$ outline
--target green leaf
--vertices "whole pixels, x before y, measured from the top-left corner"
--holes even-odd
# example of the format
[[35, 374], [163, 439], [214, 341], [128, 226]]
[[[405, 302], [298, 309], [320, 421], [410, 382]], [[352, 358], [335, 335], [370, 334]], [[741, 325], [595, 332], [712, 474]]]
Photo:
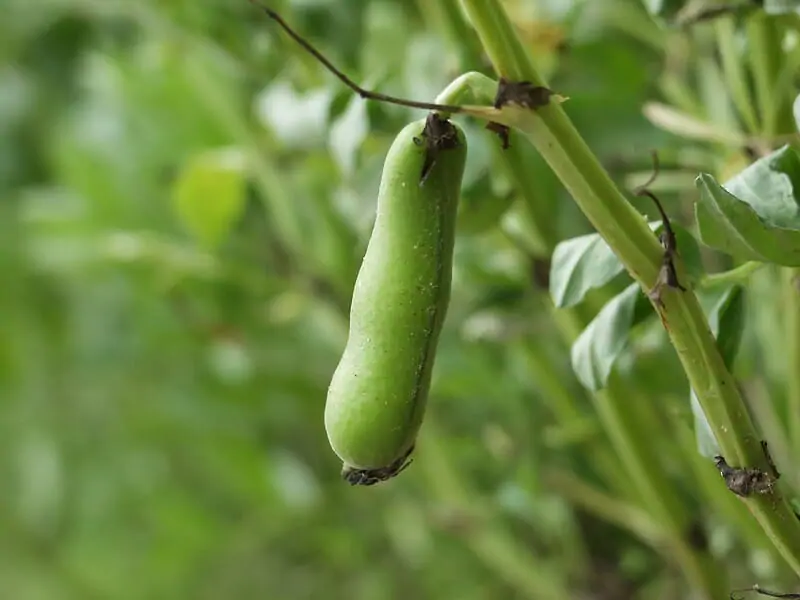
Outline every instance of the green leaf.
[[750, 205], [740, 200], [720, 186], [712, 176], [707, 174], [700, 174], [695, 182], [700, 191], [700, 201], [694, 206], [700, 236], [703, 243], [713, 248], [742, 259], [773, 263], [788, 266], [800, 266], [800, 231], [770, 226], [764, 222]]
[[580, 302], [590, 290], [605, 285], [624, 270], [618, 258], [599, 234], [593, 233], [566, 240], [558, 244], [553, 253], [550, 277], [550, 291], [554, 304], [560, 308], [572, 306]]
[[233, 151], [216, 151], [197, 155], [189, 159], [177, 177], [172, 190], [172, 200], [175, 211], [183, 224], [198, 241], [211, 248], [217, 247], [224, 239], [232, 226], [243, 212], [246, 196], [243, 159], [238, 153]]
[[649, 303], [637, 283], [633, 283], [622, 292], [609, 301], [580, 335], [573, 345], [571, 351], [571, 359], [573, 370], [583, 385], [593, 391], [602, 389], [606, 382], [614, 364], [628, 343], [630, 330], [652, 313]]
[[751, 206], [761, 219], [769, 226], [796, 230], [800, 230], [800, 206], [795, 190], [800, 191], [800, 156], [795, 149], [789, 146], [784, 147], [757, 161], [724, 184], [724, 188], [739, 199]]

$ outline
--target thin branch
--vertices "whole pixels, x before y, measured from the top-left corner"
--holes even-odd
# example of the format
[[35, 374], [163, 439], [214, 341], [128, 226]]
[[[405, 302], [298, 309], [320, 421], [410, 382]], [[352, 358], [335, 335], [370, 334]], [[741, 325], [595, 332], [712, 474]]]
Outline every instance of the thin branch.
[[418, 109], [451, 113], [459, 113], [464, 110], [461, 106], [430, 103], [400, 98], [365, 89], [357, 84], [339, 69], [308, 41], [291, 27], [278, 13], [262, 4], [257, 0], [249, 0], [252, 4], [261, 9], [266, 15], [277, 23], [285, 32], [343, 83], [362, 98]]

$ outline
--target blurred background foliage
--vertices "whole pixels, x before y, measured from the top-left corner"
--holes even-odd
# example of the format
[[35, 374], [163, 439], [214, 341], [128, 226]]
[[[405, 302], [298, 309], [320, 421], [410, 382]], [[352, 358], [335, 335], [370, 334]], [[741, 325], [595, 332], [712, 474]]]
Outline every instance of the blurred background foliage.
[[[624, 456], [597, 419], [597, 402], [578, 385], [546, 291], [547, 259], [557, 241], [591, 231], [565, 191], [532, 151], [530, 166], [537, 178], [536, 207], [517, 201], [518, 193], [479, 126], [467, 123], [470, 143], [451, 305], [438, 358], [430, 406], [414, 465], [398, 479], [369, 489], [348, 487], [339, 478], [340, 463], [328, 446], [322, 419], [326, 388], [346, 339], [349, 297], [370, 230], [383, 159], [396, 132], [420, 113], [356, 99], [244, 0], [5, 0], [0, 21], [0, 362], [0, 597], [14, 600], [232, 598], [469, 599], [542, 598], [543, 581], [561, 581], [575, 598], [691, 598], [683, 576], [663, 543], [658, 515], [631, 483]], [[688, 224], [697, 172], [729, 174], [747, 163], [741, 149], [725, 135], [737, 119], [724, 85], [709, 25], [687, 30], [665, 28], [638, 0], [509, 0], [504, 4], [553, 88], [571, 97], [566, 111], [612, 173], [628, 190], [648, 176], [650, 148], [658, 148], [665, 170], [656, 186], [669, 212]], [[696, 450], [687, 384], [657, 322], [643, 329], [616, 369], [638, 427], [647, 432], [653, 460], [647, 467], [667, 475], [690, 546], [712, 554], [724, 580], [750, 585], [757, 576], [778, 582], [786, 573], [750, 517]], [[476, 41], [454, 37], [440, 3], [426, 0], [288, 0], [270, 3], [358, 82], [388, 93], [429, 100], [467, 68], [491, 72], [488, 63], [472, 64]], [[737, 369], [754, 405], [773, 399], [779, 421], [785, 374], [774, 302], [776, 273], [766, 270], [749, 285], [754, 300]], [[687, 132], [656, 113], [667, 104], [707, 126]], [[547, 216], [546, 240], [531, 234], [530, 209]], [[580, 328], [598, 307], [587, 301], [575, 309]], [[774, 445], [779, 464], [786, 451], [778, 436]]]

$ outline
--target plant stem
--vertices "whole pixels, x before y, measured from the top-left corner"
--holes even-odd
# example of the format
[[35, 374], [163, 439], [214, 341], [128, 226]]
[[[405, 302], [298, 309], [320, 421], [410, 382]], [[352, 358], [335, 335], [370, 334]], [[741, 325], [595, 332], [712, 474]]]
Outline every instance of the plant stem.
[[[683, 521], [681, 504], [663, 474], [655, 468], [648, 469], [648, 464], [654, 465], [658, 462], [646, 446], [641, 436], [636, 436], [637, 426], [619, 420], [628, 412], [623, 400], [627, 394], [620, 392], [614, 395], [608, 394], [596, 402], [603, 424], [617, 451], [616, 457], [603, 448], [591, 453], [591, 462], [596, 473], [601, 474], [609, 485], [616, 483], [620, 456], [630, 477], [634, 479], [647, 507], [656, 513], [661, 538], [673, 540], [671, 545], [686, 571], [692, 575], [703, 572], [690, 549], [682, 541]], [[572, 393], [557, 374], [539, 345], [527, 344], [525, 349], [532, 375], [543, 395], [550, 403], [550, 408], [561, 424], [567, 427], [580, 417], [581, 411], [574, 401]], [[535, 192], [535, 182], [526, 180], [532, 170], [526, 168], [525, 160], [533, 158], [524, 150], [532, 150], [527, 139], [516, 132], [511, 148], [500, 150], [500, 158], [508, 167], [517, 187], [528, 201], [534, 228], [538, 233], [553, 230], [540, 226], [544, 221]], [[482, 74], [470, 72], [462, 75], [450, 84], [435, 100], [442, 104], [491, 104], [497, 83]], [[553, 314], [562, 338], [567, 345], [572, 344], [582, 329], [582, 325], [574, 311], [556, 311], [548, 297], [540, 299]], [[723, 592], [723, 586], [710, 587], [707, 583], [710, 578], [701, 577], [692, 579], [698, 589], [704, 589], [707, 597], [712, 598], [714, 592]], [[537, 246], [544, 244], [545, 254], [551, 254], [557, 242], [551, 231]]]
[[673, 422], [670, 434], [676, 441], [675, 445], [683, 456], [683, 463], [694, 476], [691, 485], [696, 494], [704, 496], [710, 505], [706, 506], [706, 512], [715, 514], [721, 519], [736, 523], [738, 533], [751, 549], [764, 549], [777, 558], [776, 550], [757, 521], [749, 514], [745, 505], [724, 486], [719, 485], [718, 470], [696, 451], [695, 433], [681, 416], [667, 412], [667, 418]]
[[[617, 188], [585, 143], [560, 105], [552, 104], [536, 111], [535, 130], [529, 132], [529, 137], [600, 234], [614, 251], [633, 277], [647, 290], [656, 281], [663, 252], [644, 220]], [[753, 424], [735, 381], [725, 366], [694, 292], [669, 290], [662, 295], [664, 307], [657, 307], [687, 375], [723, 452], [732, 464], [768, 468]], [[536, 85], [544, 85], [514, 31], [498, 0], [461, 0], [497, 72], [513, 81], [529, 81]], [[800, 574], [800, 525], [786, 499], [772, 495], [744, 499], [783, 557], [796, 573]], [[683, 265], [676, 260], [678, 277], [686, 280]]]
[[[727, 585], [721, 569], [710, 568], [710, 559], [702, 552], [697, 552], [688, 546], [685, 539], [689, 519], [678, 495], [660, 466], [661, 462], [648, 440], [655, 434], [642, 427], [643, 419], [640, 410], [645, 404], [630, 400], [634, 392], [624, 386], [623, 382], [612, 373], [607, 389], [595, 393], [594, 405], [606, 432], [627, 474], [636, 489], [640, 501], [657, 524], [659, 540], [667, 542], [669, 556], [677, 561], [687, 578], [697, 590], [702, 590], [705, 597], [711, 600], [723, 594]], [[580, 332], [579, 328], [566, 326], [562, 321], [557, 321], [561, 335], [567, 344], [572, 344]], [[664, 552], [665, 548], [659, 544], [653, 544], [657, 551]], [[553, 313], [562, 312], [572, 315], [572, 311], [558, 311], [550, 304]], [[644, 539], [652, 542], [651, 536]]]

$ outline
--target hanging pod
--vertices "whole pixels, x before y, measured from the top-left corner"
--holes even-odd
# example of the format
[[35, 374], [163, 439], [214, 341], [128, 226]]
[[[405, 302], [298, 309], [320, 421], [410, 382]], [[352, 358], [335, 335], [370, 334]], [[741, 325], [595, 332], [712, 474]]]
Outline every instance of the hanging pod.
[[393, 477], [407, 466], [424, 415], [438, 341], [449, 303], [456, 218], [461, 184], [467, 152], [466, 138], [461, 128], [432, 112], [427, 118], [407, 125], [394, 140], [386, 159], [379, 190], [375, 223], [353, 292], [347, 344], [329, 387], [325, 410], [325, 424], [331, 447], [344, 462], [342, 477], [352, 485], [370, 485]]

